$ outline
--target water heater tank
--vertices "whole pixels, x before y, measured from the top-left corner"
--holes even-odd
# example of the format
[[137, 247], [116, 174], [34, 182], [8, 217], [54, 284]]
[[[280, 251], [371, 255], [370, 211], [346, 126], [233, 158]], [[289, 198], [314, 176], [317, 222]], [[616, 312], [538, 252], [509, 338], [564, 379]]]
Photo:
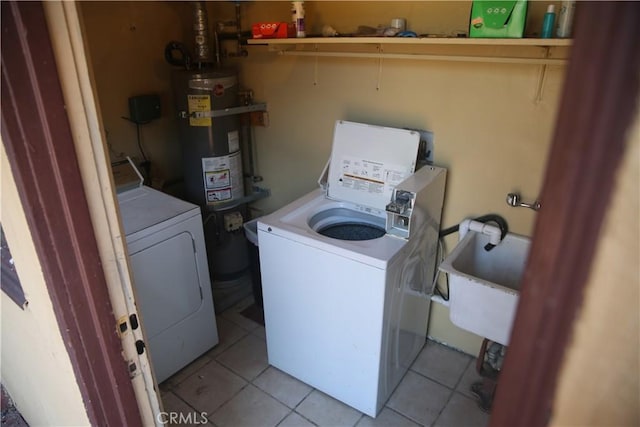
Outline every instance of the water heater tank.
[[225, 115], [223, 110], [238, 106], [238, 79], [234, 72], [215, 70], [176, 70], [173, 77], [174, 98], [177, 109], [181, 115], [179, 128], [180, 132], [179, 139], [183, 154], [183, 163], [185, 190], [185, 198], [203, 208], [205, 238], [207, 245], [210, 272], [213, 280], [228, 280], [247, 270], [249, 265], [247, 249], [242, 228], [243, 218], [246, 218], [246, 205], [239, 202], [244, 196], [244, 183], [241, 150], [241, 129], [239, 115]]
[[219, 117], [210, 117], [212, 111], [238, 106], [238, 81], [235, 73], [219, 71], [180, 70], [175, 73], [173, 85], [177, 109], [188, 113], [188, 117], [180, 120], [180, 141], [183, 153], [186, 197], [194, 203], [201, 205], [227, 204], [244, 196], [244, 190], [240, 141], [240, 123], [238, 114]]

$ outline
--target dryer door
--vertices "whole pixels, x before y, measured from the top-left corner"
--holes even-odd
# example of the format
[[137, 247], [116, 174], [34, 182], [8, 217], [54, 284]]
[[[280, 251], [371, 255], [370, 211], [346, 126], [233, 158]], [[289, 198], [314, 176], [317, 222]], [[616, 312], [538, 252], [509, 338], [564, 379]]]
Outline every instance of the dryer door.
[[199, 310], [203, 300], [197, 268], [193, 239], [190, 233], [182, 232], [131, 254], [130, 259], [134, 274], [138, 305], [142, 314], [148, 340]]

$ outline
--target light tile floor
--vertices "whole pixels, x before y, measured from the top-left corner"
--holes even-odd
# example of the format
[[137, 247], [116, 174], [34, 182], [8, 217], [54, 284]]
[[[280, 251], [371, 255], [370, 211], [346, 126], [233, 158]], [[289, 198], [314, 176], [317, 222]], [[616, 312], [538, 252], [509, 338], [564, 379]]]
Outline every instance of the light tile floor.
[[475, 370], [475, 359], [429, 340], [379, 415], [373, 419], [269, 365], [267, 359], [264, 327], [240, 315], [241, 311], [253, 302], [248, 298], [217, 317], [220, 344], [160, 385], [165, 412], [192, 414], [205, 412], [210, 426], [224, 427], [317, 426], [394, 426], [484, 426], [488, 424], [488, 415], [480, 410], [469, 391], [470, 384], [480, 379]]

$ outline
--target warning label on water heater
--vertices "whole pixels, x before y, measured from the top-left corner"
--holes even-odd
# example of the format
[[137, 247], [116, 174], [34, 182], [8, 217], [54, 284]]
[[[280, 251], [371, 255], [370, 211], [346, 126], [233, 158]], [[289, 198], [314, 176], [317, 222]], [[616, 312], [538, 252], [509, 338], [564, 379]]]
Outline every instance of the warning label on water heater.
[[189, 125], [192, 126], [211, 126], [212, 122], [210, 117], [197, 118], [190, 116], [196, 112], [207, 112], [211, 111], [211, 101], [209, 95], [188, 95], [188, 101]]
[[242, 168], [240, 152], [238, 152], [225, 156], [202, 158], [202, 165], [204, 184], [205, 197], [208, 204], [213, 204], [226, 201], [242, 197], [244, 193], [242, 177]]

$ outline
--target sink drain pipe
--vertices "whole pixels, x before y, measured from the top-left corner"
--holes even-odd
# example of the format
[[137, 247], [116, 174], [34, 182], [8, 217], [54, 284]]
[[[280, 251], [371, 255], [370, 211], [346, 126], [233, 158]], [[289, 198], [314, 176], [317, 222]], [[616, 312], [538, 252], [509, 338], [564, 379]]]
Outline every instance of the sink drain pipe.
[[[495, 214], [487, 214], [473, 219], [467, 219], [461, 222], [461, 223], [440, 231], [439, 235], [440, 239], [459, 230], [461, 234], [459, 240], [463, 238], [470, 229], [468, 224], [474, 221], [485, 225], [489, 222], [495, 222], [500, 230], [500, 241], [505, 237], [509, 230], [507, 221], [502, 216]], [[484, 232], [473, 228], [472, 231]]]

